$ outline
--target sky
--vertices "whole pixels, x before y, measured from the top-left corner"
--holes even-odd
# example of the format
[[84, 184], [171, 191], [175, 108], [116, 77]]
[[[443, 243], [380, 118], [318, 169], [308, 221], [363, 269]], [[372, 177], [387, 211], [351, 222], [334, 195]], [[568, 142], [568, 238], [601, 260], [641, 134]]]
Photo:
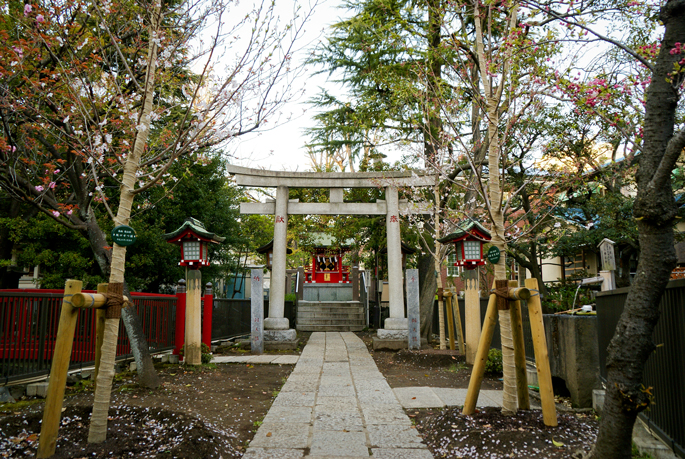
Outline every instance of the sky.
[[[275, 170], [311, 170], [311, 165], [304, 146], [308, 139], [304, 131], [308, 127], [314, 127], [312, 116], [316, 113], [314, 108], [305, 103], [318, 93], [320, 87], [335, 88], [336, 84], [327, 80], [327, 75], [314, 75], [316, 69], [309, 67], [297, 82], [305, 90], [302, 95], [288, 102], [282, 109], [283, 117], [291, 120], [261, 132], [242, 136], [229, 144], [227, 149], [230, 153], [234, 165]], [[306, 58], [308, 50], [324, 39], [326, 29], [346, 12], [338, 8], [339, 0], [319, 0], [301, 41], [297, 59], [300, 63]], [[292, 10], [292, 0], [279, 0], [276, 8], [283, 8], [282, 13], [285, 18]], [[301, 5], [306, 8], [306, 0]]]

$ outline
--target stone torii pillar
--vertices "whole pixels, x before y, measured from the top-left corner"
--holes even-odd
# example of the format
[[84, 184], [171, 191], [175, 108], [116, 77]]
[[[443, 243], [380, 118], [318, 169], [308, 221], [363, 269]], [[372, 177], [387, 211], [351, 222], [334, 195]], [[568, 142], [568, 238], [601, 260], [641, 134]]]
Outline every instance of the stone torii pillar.
[[276, 192], [272, 271], [270, 287], [269, 304], [269, 316], [264, 321], [264, 342], [267, 347], [273, 347], [272, 342], [278, 343], [275, 347], [296, 341], [296, 331], [289, 328], [289, 320], [284, 317], [285, 287], [287, 243], [287, 233], [289, 190], [287, 186], [279, 185]]
[[408, 335], [408, 321], [404, 314], [403, 278], [401, 244], [398, 187], [389, 185], [386, 189], [386, 198], [387, 212], [386, 217], [387, 239], [387, 247], [389, 302], [389, 317], [385, 320], [384, 329], [378, 330], [378, 337], [382, 339], [406, 339]]

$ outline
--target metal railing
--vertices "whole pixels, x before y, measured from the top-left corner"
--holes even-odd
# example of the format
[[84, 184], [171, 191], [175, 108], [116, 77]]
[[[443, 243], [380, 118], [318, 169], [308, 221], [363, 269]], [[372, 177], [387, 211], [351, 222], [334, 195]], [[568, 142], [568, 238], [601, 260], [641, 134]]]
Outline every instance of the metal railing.
[[251, 299], [220, 299], [214, 298], [213, 306], [212, 327], [212, 340], [233, 338], [238, 336], [250, 334], [251, 308]]
[[[665, 440], [679, 456], [685, 457], [685, 375], [685, 279], [670, 281], [663, 295], [659, 306], [661, 315], [654, 332], [653, 338], [658, 347], [646, 362], [644, 377], [644, 387], [653, 387], [654, 404], [640, 414], [642, 419]], [[607, 372], [606, 366], [607, 348], [613, 336], [630, 288], [622, 288], [612, 291], [598, 293], [596, 297], [600, 375], [606, 382]]]
[[[59, 290], [0, 290], [0, 384], [41, 376], [49, 373], [56, 339], [63, 292]], [[176, 296], [164, 295], [132, 293], [133, 301], [142, 323], [150, 348], [156, 351], [163, 351], [173, 349], [174, 339]], [[95, 314], [93, 309], [79, 310], [71, 358], [71, 369], [82, 368], [93, 364], [95, 349]], [[117, 360], [131, 357], [131, 350], [123, 325], [120, 329], [117, 347]]]

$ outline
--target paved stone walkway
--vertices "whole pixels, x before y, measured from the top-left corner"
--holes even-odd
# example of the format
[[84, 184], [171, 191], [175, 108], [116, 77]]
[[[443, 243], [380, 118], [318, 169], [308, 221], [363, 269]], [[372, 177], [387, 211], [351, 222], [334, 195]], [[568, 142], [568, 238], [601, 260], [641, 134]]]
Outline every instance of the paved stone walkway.
[[293, 371], [277, 397], [245, 454], [244, 459], [271, 458], [365, 458], [371, 456], [378, 459], [431, 459], [432, 455], [424, 444], [393, 392], [379, 371], [361, 339], [351, 332], [312, 333]]

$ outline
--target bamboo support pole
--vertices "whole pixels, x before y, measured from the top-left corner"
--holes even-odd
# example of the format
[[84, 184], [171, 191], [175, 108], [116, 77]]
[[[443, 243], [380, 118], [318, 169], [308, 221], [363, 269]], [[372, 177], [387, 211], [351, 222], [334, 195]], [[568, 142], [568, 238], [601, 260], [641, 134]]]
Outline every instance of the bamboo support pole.
[[489, 300], [486, 314], [482, 329], [475, 360], [470, 379], [467, 393], [462, 413], [469, 416], [475, 412], [476, 405], [485, 370], [485, 364], [488, 358], [488, 353], [497, 321], [498, 313], [495, 294], [491, 294]]
[[73, 294], [80, 292], [83, 282], [76, 280], [68, 280], [66, 283], [58, 327], [56, 342], [51, 366], [50, 377], [42, 421], [37, 454], [37, 458], [47, 458], [54, 455], [55, 451], [68, 370], [78, 315], [78, 309], [73, 308], [71, 302]]
[[442, 288], [438, 288], [437, 297], [438, 295], [438, 308], [439, 330], [439, 348], [442, 350], [446, 349], [445, 328], [444, 308], [443, 301], [443, 292]]
[[510, 300], [522, 300], [526, 301], [531, 298], [531, 294], [530, 289], [523, 287], [518, 287], [517, 281], [509, 281], [509, 287], [508, 296]]
[[462, 320], [459, 308], [459, 304], [456, 298], [452, 301], [452, 305], [455, 319], [456, 330], [457, 330], [456, 336], [457, 336], [459, 352], [463, 355], [467, 354], [466, 353], [465, 347], [464, 330], [462, 324]]
[[[101, 359], [104, 334], [105, 317], [106, 313], [104, 309], [96, 309], [96, 336], [95, 351], [94, 374], [93, 372], [94, 389], [98, 386], [96, 386], [98, 372]], [[97, 293], [102, 294], [106, 293], [108, 283], [102, 283], [97, 285]]]
[[449, 343], [449, 347], [451, 350], [455, 350], [455, 339], [454, 320], [452, 306], [452, 292], [448, 291], [444, 293], [445, 301], [445, 306], [447, 314], [448, 328]]
[[[557, 426], [556, 408], [554, 402], [554, 396], [551, 378], [550, 366], [542, 313], [540, 297], [539, 294], [531, 297], [528, 301], [529, 315], [533, 340], [540, 393], [543, 417], [543, 422], [548, 426]], [[525, 280], [526, 287], [532, 290], [537, 290], [538, 286], [537, 279], [531, 278]]]
[[[512, 335], [514, 346], [515, 369], [517, 389], [518, 408], [527, 410], [530, 409], [530, 404], [527, 379], [526, 364], [525, 347], [521, 309], [521, 305], [519, 300], [510, 300], [510, 308], [512, 331]], [[517, 281], [509, 280], [509, 287], [517, 287]]]
[[[107, 294], [99, 292], [94, 294], [92, 293], [79, 293], [74, 295], [72, 299], [72, 303], [73, 307], [80, 308], [91, 308], [100, 309], [106, 307], [107, 301]], [[124, 295], [124, 300], [125, 304], [130, 303], [130, 299]], [[104, 285], [106, 290], [107, 284], [98, 284], [98, 289], [100, 285]]]

